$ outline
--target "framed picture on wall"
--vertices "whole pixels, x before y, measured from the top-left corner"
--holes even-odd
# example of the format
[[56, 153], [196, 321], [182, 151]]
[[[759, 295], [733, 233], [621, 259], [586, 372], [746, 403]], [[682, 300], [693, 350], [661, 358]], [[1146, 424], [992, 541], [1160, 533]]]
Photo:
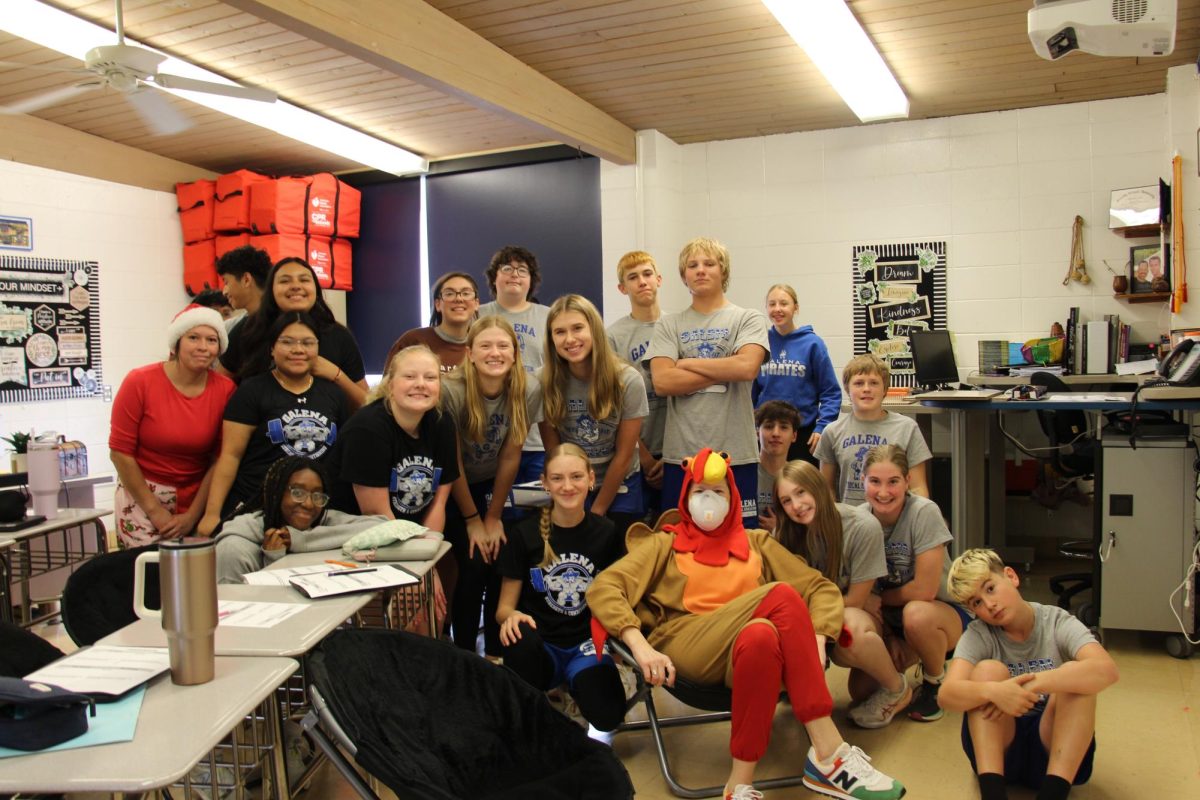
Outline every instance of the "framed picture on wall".
[[0, 215], [0, 248], [7, 249], [29, 251], [33, 249], [32, 232], [32, 220], [28, 218], [5, 216]]
[[1134, 294], [1142, 294], [1156, 292], [1169, 292], [1171, 276], [1170, 267], [1170, 250], [1168, 245], [1151, 244], [1130, 247], [1130, 258], [1129, 293]]

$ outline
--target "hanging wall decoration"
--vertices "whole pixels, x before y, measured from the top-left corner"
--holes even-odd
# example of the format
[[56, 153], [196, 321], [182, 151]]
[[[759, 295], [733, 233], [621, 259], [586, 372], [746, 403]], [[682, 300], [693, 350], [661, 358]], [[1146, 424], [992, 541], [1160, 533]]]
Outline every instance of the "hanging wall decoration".
[[892, 386], [913, 386], [915, 381], [908, 333], [913, 330], [943, 330], [946, 326], [946, 241], [858, 245], [852, 247], [854, 323], [854, 350], [856, 354], [873, 353], [889, 364]]
[[10, 403], [85, 397], [101, 394], [101, 358], [98, 263], [94, 262], [0, 255], [0, 403]]

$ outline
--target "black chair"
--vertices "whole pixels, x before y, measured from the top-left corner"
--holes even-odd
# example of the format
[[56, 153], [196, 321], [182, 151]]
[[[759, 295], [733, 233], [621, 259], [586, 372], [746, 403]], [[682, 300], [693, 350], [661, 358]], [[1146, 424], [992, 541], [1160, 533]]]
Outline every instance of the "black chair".
[[43, 667], [65, 655], [57, 647], [34, 633], [11, 623], [0, 621], [0, 676], [20, 678]]
[[[84, 563], [67, 579], [62, 596], [62, 616], [65, 629], [75, 643], [81, 647], [89, 645], [137, 620], [133, 610], [134, 563], [139, 554], [156, 550], [157, 544], [98, 555]], [[147, 566], [145, 604], [150, 608], [160, 608], [160, 591], [157, 564]]]
[[301, 723], [358, 794], [368, 800], [378, 797], [342, 752], [348, 753], [365, 771], [392, 789], [401, 800], [504, 800], [534, 797], [544, 800], [620, 800], [633, 797], [633, 786], [624, 767], [607, 745], [589, 739], [585, 731], [552, 708], [543, 693], [526, 684], [516, 674], [445, 642], [398, 631], [371, 629], [342, 629], [331, 634], [305, 658], [313, 709]]
[[[1085, 412], [1078, 410], [1039, 411], [1036, 416], [1053, 449], [1047, 460], [1057, 474], [1074, 482], [1079, 479], [1092, 477], [1095, 472], [1098, 445]], [[1057, 597], [1058, 605], [1068, 611], [1074, 597], [1093, 587], [1093, 576], [1090, 570], [1086, 572], [1074, 572], [1053, 576], [1050, 580], [1051, 589]], [[1048, 394], [1064, 394], [1072, 392], [1071, 387], [1058, 376], [1047, 372], [1035, 372], [1030, 379], [1031, 384], [1046, 387]], [[1092, 561], [1093, 544], [1090, 539], [1065, 541], [1058, 550], [1065, 557]]]

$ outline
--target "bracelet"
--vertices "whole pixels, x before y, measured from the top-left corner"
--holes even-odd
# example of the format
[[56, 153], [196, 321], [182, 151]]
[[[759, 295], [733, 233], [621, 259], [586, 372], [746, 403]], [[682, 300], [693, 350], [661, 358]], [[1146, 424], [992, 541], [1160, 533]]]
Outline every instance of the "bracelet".
[[464, 522], [473, 519], [480, 517], [480, 513], [477, 511], [470, 515], [464, 516]]
[[341, 376], [343, 370], [339, 367], [337, 372], [333, 378], [332, 377], [332, 382], [336, 383], [337, 379]]

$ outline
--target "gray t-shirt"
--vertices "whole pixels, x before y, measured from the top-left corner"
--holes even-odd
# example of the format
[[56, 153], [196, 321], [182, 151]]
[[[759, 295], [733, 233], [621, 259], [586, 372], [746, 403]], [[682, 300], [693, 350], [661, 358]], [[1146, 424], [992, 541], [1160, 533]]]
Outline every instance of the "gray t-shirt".
[[[999, 627], [989, 625], [981, 619], [975, 619], [967, 627], [955, 648], [954, 657], [974, 664], [990, 659], [1004, 663], [1012, 677], [1024, 674], [1051, 670], [1076, 659], [1080, 649], [1086, 645], [1098, 641], [1086, 626], [1067, 611], [1058, 607], [1030, 602], [1034, 615], [1034, 626], [1028, 638], [1022, 642], [1014, 641]], [[1032, 716], [1043, 712], [1048, 697], [1042, 694], [1037, 704], [1025, 716]]]
[[[523, 366], [529, 378], [535, 381], [544, 360], [544, 351], [549, 307], [533, 302], [526, 310], [516, 313], [507, 311], [495, 300], [479, 306], [477, 318], [481, 319], [487, 316], [500, 316], [509, 322], [513, 327], [518, 340]], [[543, 449], [540, 433], [535, 425], [532, 425], [523, 447], [524, 451], [539, 451]]]
[[[856, 507], [838, 503], [837, 508], [842, 524], [842, 559], [836, 583], [844, 595], [852, 584], [875, 580], [887, 575], [887, 566], [884, 555], [883, 532], [879, 524], [874, 518], [857, 513]], [[823, 573], [827, 567], [826, 552], [823, 542], [818, 541], [808, 560], [811, 566]]]
[[[924, 497], [908, 493], [904, 507], [895, 525], [891, 527], [883, 526], [884, 550], [887, 566], [887, 575], [878, 582], [880, 591], [898, 588], [912, 581], [915, 575], [915, 561], [917, 556], [935, 547], [943, 546], [943, 562], [941, 574], [938, 582], [937, 599], [950, 604], [955, 604], [946, 587], [946, 579], [951, 565], [950, 544], [953, 538], [944, 521], [937, 503]], [[869, 504], [856, 507], [856, 513], [875, 520]]]
[[[562, 441], [577, 444], [587, 454], [596, 477], [597, 487], [602, 483], [615, 450], [619, 425], [623, 420], [644, 418], [647, 413], [647, 400], [641, 376], [632, 366], [622, 364], [619, 375], [622, 392], [621, 406], [605, 420], [595, 420], [588, 409], [590, 385], [569, 374], [565, 391], [565, 413], [559, 435]], [[635, 450], [631, 455], [631, 463], [623, 468], [622, 478], [626, 478], [640, 469], [640, 463]]]
[[853, 505], [860, 505], [865, 502], [864, 483], [862, 471], [867, 452], [875, 446], [891, 444], [897, 445], [906, 452], [910, 468], [923, 463], [932, 457], [916, 423], [911, 417], [887, 411], [883, 419], [876, 421], [861, 421], [851, 413], [845, 413], [826, 428], [819, 441], [815, 455], [822, 464], [831, 463], [838, 467], [838, 480], [837, 493], [839, 501]]
[[[757, 462], [757, 442], [754, 424], [751, 380], [716, 384], [689, 395], [668, 397], [663, 460], [676, 465], [705, 447], [728, 452], [734, 465]], [[689, 308], [679, 313], [664, 315], [657, 323], [645, 360], [663, 357], [676, 361], [685, 358], [719, 358], [733, 356], [742, 348], [751, 345], [762, 346], [764, 361], [769, 351], [766, 319], [762, 312], [727, 304], [712, 313], [701, 313]]]
[[[483, 398], [487, 421], [482, 442], [478, 443], [468, 440], [465, 433], [467, 418], [465, 396], [465, 382], [458, 376], [442, 378], [442, 407], [452, 418], [459, 433], [464, 473], [468, 483], [490, 480], [496, 475], [499, 452], [509, 432], [511, 420], [506, 412], [508, 394], [507, 389], [495, 398]], [[528, 424], [532, 431], [543, 417], [542, 390], [540, 382], [534, 376], [526, 376], [525, 403]]]
[[757, 500], [757, 508], [760, 515], [765, 511], [773, 508], [774, 494], [774, 488], [776, 476], [765, 469], [760, 461], [757, 468], [758, 479]]
[[667, 398], [655, 394], [648, 363], [643, 360], [653, 334], [656, 323], [639, 321], [630, 316], [625, 316], [609, 326], [607, 332], [610, 343], [617, 355], [632, 364], [642, 374], [648, 403], [648, 413], [643, 422], [641, 436], [653, 456], [661, 455], [667, 414]]

